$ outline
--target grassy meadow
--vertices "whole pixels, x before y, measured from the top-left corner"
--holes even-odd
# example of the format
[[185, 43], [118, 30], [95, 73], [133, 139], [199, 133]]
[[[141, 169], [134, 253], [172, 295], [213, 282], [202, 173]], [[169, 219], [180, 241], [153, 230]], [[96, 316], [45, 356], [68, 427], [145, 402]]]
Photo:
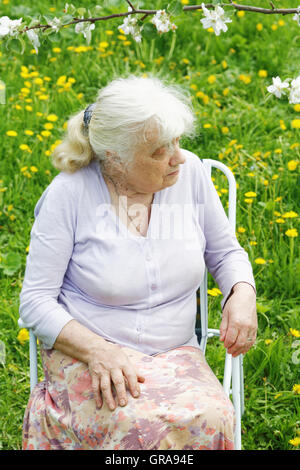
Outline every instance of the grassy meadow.
[[[299, 74], [300, 27], [291, 16], [266, 15], [245, 12], [234, 15], [226, 33], [216, 36], [213, 31], [203, 29], [200, 12], [189, 12], [174, 20], [179, 29], [137, 44], [132, 37], [121, 34], [117, 27], [123, 20], [97, 21], [89, 46], [82, 34], [75, 34], [74, 27], [64, 27], [55, 43], [49, 40], [41, 45], [37, 54], [27, 38], [24, 54], [12, 49], [6, 50], [4, 40], [0, 45], [0, 93], [6, 98], [0, 105], [1, 156], [0, 161], [0, 339], [2, 347], [0, 357], [0, 449], [21, 449], [23, 415], [29, 396], [29, 367], [28, 332], [18, 328], [19, 294], [22, 286], [35, 205], [41, 194], [58, 172], [51, 164], [51, 153], [64, 134], [69, 115], [83, 108], [95, 100], [98, 89], [118, 75], [153, 73], [181, 85], [189, 92], [198, 117], [198, 137], [192, 140], [183, 139], [182, 146], [202, 157], [220, 160], [233, 171], [238, 186], [237, 220], [236, 233], [252, 264], [257, 286], [258, 336], [255, 346], [244, 356], [245, 398], [246, 407], [242, 422], [242, 447], [247, 450], [293, 450], [300, 444], [300, 385], [299, 373], [300, 351], [299, 299], [300, 273], [299, 245], [298, 241], [300, 200], [300, 104], [290, 104], [287, 97], [279, 99], [266, 91], [275, 76], [296, 78]], [[13, 19], [41, 14], [61, 16], [65, 1], [57, 0], [3, 0], [0, 4], [0, 17], [6, 15]], [[224, 347], [215, 337], [207, 345], [207, 359], [220, 381], [223, 375]], [[219, 328], [221, 294], [214, 280], [209, 276], [210, 327]], [[213, 170], [212, 177], [225, 208], [228, 195], [227, 179], [217, 170]], [[111, 12], [127, 11], [126, 1], [111, 1]], [[149, 8], [163, 8], [168, 2], [151, 0], [139, 3]], [[276, 1], [276, 7], [298, 7], [299, 0]], [[269, 1], [242, 1], [246, 4], [270, 8]], [[75, 7], [102, 4], [73, 0]], [[39, 364], [39, 378], [43, 379], [43, 370]], [[191, 1], [183, 0], [183, 4], [196, 4]]]

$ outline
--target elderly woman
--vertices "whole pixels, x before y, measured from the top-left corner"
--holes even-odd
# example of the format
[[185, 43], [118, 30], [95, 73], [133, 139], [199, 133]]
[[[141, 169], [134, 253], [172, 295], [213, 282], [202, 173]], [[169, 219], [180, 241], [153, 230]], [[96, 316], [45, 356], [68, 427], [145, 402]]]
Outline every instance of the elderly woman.
[[200, 159], [190, 151], [179, 148], [180, 136], [194, 136], [195, 117], [187, 96], [179, 87], [154, 78], [129, 77], [115, 79], [100, 91], [95, 103], [69, 119], [66, 139], [54, 150], [53, 163], [60, 172], [45, 190], [36, 205], [24, 280], [20, 298], [20, 318], [39, 338], [45, 377], [32, 391], [24, 417], [23, 449], [233, 449], [234, 410], [221, 385], [206, 362], [195, 333], [196, 307], [196, 292], [202, 281], [206, 265], [222, 291], [221, 340], [232, 356], [246, 353], [255, 341], [257, 328], [255, 283], [248, 256], [233, 234], [224, 210], [213, 184]]

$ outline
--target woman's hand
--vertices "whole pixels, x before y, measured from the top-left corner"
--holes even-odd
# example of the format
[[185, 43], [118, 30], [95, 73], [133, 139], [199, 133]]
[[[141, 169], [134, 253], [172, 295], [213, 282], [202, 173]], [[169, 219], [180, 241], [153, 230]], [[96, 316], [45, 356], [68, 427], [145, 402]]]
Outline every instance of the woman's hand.
[[252, 346], [256, 340], [257, 328], [256, 297], [255, 291], [251, 285], [244, 282], [238, 282], [233, 288], [233, 293], [226, 303], [223, 311], [222, 320], [220, 327], [220, 340], [224, 341], [224, 345], [228, 353], [235, 357], [241, 354], [245, 354]]
[[125, 406], [127, 402], [126, 384], [128, 386], [133, 397], [137, 398], [140, 393], [140, 388], [137, 382], [144, 382], [145, 379], [135, 368], [121, 348], [113, 344], [107, 343], [108, 344], [93, 347], [88, 362], [89, 371], [92, 379], [92, 387], [95, 397], [97, 407], [102, 408], [103, 398], [112, 412], [115, 408], [116, 404], [113, 397], [111, 385], [115, 386], [118, 402], [121, 406]]

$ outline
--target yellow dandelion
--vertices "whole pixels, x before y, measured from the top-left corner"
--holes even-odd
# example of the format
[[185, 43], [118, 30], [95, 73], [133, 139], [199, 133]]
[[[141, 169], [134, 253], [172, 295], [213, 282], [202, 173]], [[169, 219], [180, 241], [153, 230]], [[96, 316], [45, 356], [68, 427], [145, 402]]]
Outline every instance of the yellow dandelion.
[[299, 163], [299, 161], [297, 160], [290, 160], [287, 165], [289, 170], [292, 171], [296, 170]]
[[45, 137], [49, 137], [51, 134], [52, 133], [48, 130], [45, 130], [41, 132], [41, 135]]
[[61, 52], [61, 48], [57, 47], [53, 47], [55, 48], [52, 48], [52, 51], [55, 53], [60, 53]]
[[52, 123], [49, 122], [49, 123], [44, 124], [44, 127], [46, 130], [50, 130], [54, 128], [52, 127], [54, 127]]
[[42, 85], [43, 83], [43, 79], [39, 77], [35, 79], [34, 82], [35, 83], [38, 85]]
[[275, 198], [275, 202], [278, 202], [282, 200], [282, 199], [281, 195], [280, 197]]
[[184, 5], [188, 5], [189, 4], [189, 0], [181, 0], [181, 3]]
[[218, 294], [215, 290], [211, 289], [207, 289], [207, 293], [212, 296], [218, 296]]
[[285, 25], [285, 21], [281, 19], [279, 20], [278, 21], [278, 25], [280, 26], [284, 26]]
[[114, 31], [110, 30], [106, 30], [105, 33], [110, 36], [114, 34]]
[[258, 31], [262, 31], [263, 28], [263, 24], [262, 23], [258, 23], [256, 26], [256, 28]]
[[283, 223], [285, 222], [285, 220], [281, 218], [277, 218], [279, 219], [276, 219], [276, 223], [280, 223], [278, 224]]
[[237, 14], [238, 17], [241, 18], [245, 16], [245, 11], [238, 11]]
[[278, 399], [281, 395], [282, 397], [282, 393], [279, 393], [275, 395], [274, 398], [274, 399]]
[[225, 61], [227, 60], [222, 60], [221, 64], [224, 69], [226, 69], [228, 66], [227, 62]]
[[282, 130], [286, 130], [287, 128], [283, 120], [282, 119], [278, 122], [280, 122], [280, 126]]
[[25, 172], [28, 168], [28, 166], [25, 166], [20, 169], [21, 172]]
[[292, 391], [297, 394], [300, 394], [300, 384], [295, 384], [293, 387]]
[[209, 82], [207, 83], [213, 84], [216, 80], [216, 76], [214, 75], [210, 75], [207, 80]]
[[258, 72], [258, 76], [262, 78], [264, 78], [268, 76], [268, 74], [266, 70], [259, 70]]
[[300, 437], [296, 437], [293, 439], [289, 440], [289, 443], [294, 446], [296, 447], [300, 445]]
[[248, 193], [247, 191], [244, 195], [249, 198], [250, 197], [255, 197], [258, 195], [254, 192], [250, 191]]
[[271, 29], [275, 31], [276, 29], [277, 31], [278, 27], [276, 24], [272, 24]]
[[265, 260], [262, 258], [257, 258], [254, 260], [256, 264], [262, 264], [260, 265], [265, 264], [266, 264], [266, 260]]
[[289, 229], [284, 233], [289, 237], [294, 238], [298, 236], [298, 234], [297, 229], [293, 228]]
[[300, 331], [296, 329], [290, 328], [289, 330], [292, 335], [293, 336], [299, 338], [300, 336]]
[[19, 332], [17, 338], [19, 342], [23, 345], [25, 341], [28, 341], [29, 339], [29, 332], [26, 328], [22, 328]]
[[268, 345], [272, 343], [274, 341], [271, 339], [266, 339], [265, 342], [266, 345]]
[[67, 78], [66, 75], [61, 75], [63, 76], [60, 76], [57, 80], [56, 84], [59, 86], [63, 86], [65, 83]]
[[237, 231], [239, 232], [237, 233], [243, 233], [247, 230], [243, 227], [238, 227]]
[[229, 132], [229, 128], [227, 126], [223, 126], [221, 129], [221, 130], [223, 134], [227, 134]]
[[292, 120], [291, 124], [292, 128], [299, 129], [300, 127], [300, 120], [299, 118], [297, 119]]
[[30, 166], [30, 170], [33, 172], [37, 172], [38, 171], [37, 167], [33, 166]]
[[285, 213], [281, 216], [284, 218], [293, 218], [298, 217], [298, 214], [297, 213], [293, 211], [290, 211]]
[[222, 93], [225, 97], [226, 96], [229, 94], [229, 88], [225, 88]]
[[205, 128], [210, 128], [213, 126], [209, 123], [207, 123], [202, 126]]
[[19, 135], [18, 134], [16, 131], [12, 130], [8, 130], [6, 133], [7, 136], [15, 137]]

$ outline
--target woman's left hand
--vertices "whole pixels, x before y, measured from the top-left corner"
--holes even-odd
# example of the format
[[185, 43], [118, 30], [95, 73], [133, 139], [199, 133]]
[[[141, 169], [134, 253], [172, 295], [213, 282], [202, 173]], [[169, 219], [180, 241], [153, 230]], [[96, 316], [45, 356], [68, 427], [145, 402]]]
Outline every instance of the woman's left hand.
[[256, 297], [255, 291], [251, 285], [244, 282], [238, 282], [233, 288], [233, 293], [227, 301], [223, 310], [222, 321], [220, 327], [220, 340], [224, 341], [224, 345], [228, 353], [235, 357], [241, 354], [245, 354], [252, 346], [256, 340], [257, 328]]

